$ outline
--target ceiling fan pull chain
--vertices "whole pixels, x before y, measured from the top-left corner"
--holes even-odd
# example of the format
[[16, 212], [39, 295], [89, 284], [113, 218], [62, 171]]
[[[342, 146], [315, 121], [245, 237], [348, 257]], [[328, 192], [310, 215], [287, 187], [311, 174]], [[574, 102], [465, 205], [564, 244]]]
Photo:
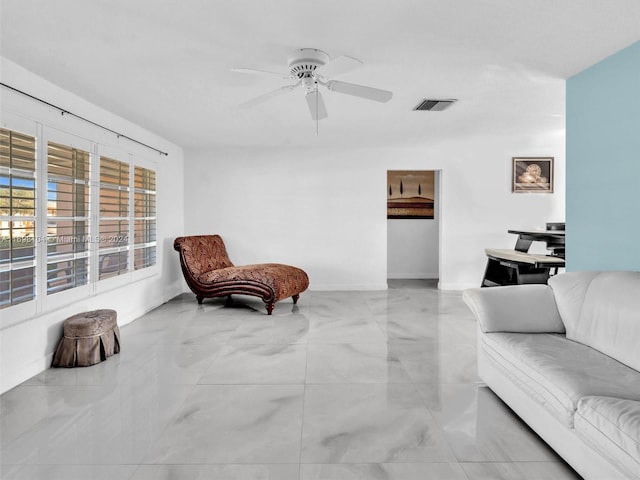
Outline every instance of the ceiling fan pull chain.
[[[318, 106], [319, 100], [318, 83], [316, 80], [315, 84], [315, 88], [316, 96], [315, 94], [316, 100], [316, 112], [320, 111]], [[319, 136], [319, 115], [316, 115], [316, 136]]]

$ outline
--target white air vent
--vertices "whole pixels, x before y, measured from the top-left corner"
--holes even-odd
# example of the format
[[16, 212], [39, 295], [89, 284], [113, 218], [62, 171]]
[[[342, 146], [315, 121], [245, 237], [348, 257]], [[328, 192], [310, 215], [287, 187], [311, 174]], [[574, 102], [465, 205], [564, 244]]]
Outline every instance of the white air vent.
[[458, 99], [424, 99], [412, 110], [417, 111], [441, 111], [446, 109], [450, 107]]

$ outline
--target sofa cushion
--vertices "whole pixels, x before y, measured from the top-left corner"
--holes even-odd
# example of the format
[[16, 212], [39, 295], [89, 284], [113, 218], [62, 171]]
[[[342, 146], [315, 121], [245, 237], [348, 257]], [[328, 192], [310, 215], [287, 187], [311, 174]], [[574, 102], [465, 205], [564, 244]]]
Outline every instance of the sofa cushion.
[[270, 288], [274, 293], [275, 301], [290, 297], [303, 291], [308, 287], [309, 283], [307, 274], [299, 268], [289, 265], [269, 263], [263, 264], [255, 264], [223, 268], [206, 272], [198, 277], [198, 281], [204, 284], [211, 283], [216, 283], [233, 282], [238, 283], [247, 282], [254, 282], [262, 284]]
[[599, 272], [570, 272], [553, 276], [548, 280], [548, 284], [553, 291], [557, 307], [563, 322], [566, 330], [575, 331], [582, 309], [587, 291], [593, 279], [598, 276]]
[[637, 477], [630, 478], [640, 478], [640, 401], [600, 396], [588, 396], [581, 399], [578, 403], [574, 422], [576, 431], [591, 445], [614, 463], [625, 467], [630, 472], [636, 472]]
[[593, 278], [588, 288], [579, 319], [574, 328], [567, 328], [567, 338], [580, 342], [602, 352], [635, 369], [640, 371], [640, 272], [602, 272]]
[[492, 288], [478, 288], [466, 290], [463, 294], [463, 299], [475, 315], [478, 321], [481, 331], [487, 332], [548, 333], [565, 333], [565, 328], [557, 308], [553, 293], [548, 285], [536, 284], [529, 284], [525, 285], [504, 286]]
[[612, 396], [640, 400], [640, 373], [601, 353], [585, 345], [568, 340], [561, 334], [532, 334], [497, 332], [482, 335], [481, 347], [484, 354], [500, 368], [509, 379], [539, 402], [568, 427], [573, 426], [573, 416], [580, 398], [589, 395]]

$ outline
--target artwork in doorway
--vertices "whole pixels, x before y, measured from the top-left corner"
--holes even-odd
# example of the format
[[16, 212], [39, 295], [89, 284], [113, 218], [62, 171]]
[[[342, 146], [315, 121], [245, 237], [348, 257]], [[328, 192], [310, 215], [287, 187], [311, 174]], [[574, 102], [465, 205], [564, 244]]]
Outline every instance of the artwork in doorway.
[[554, 157], [513, 157], [513, 169], [512, 192], [519, 193], [531, 192], [538, 193], [553, 193], [553, 163]]
[[387, 171], [387, 219], [434, 219], [435, 182], [435, 171]]

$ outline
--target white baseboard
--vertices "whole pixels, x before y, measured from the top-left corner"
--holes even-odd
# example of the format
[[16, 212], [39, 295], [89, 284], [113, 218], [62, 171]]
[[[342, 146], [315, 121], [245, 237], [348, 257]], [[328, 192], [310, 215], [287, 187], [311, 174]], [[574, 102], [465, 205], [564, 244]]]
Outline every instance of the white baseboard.
[[388, 279], [400, 279], [398, 280], [407, 279], [438, 279], [440, 275], [436, 272], [417, 273], [413, 272], [414, 273], [388, 273], [387, 276]]
[[466, 290], [472, 288], [476, 288], [480, 287], [480, 283], [450, 283], [438, 282], [438, 290], [459, 291]]
[[53, 353], [41, 357], [37, 360], [32, 362], [25, 366], [13, 371], [3, 370], [0, 383], [0, 395], [19, 385], [23, 382], [40, 373], [50, 367], [53, 357]]
[[314, 284], [310, 285], [309, 290], [312, 291], [377, 291], [386, 290], [389, 288], [385, 282], [384, 284]]

